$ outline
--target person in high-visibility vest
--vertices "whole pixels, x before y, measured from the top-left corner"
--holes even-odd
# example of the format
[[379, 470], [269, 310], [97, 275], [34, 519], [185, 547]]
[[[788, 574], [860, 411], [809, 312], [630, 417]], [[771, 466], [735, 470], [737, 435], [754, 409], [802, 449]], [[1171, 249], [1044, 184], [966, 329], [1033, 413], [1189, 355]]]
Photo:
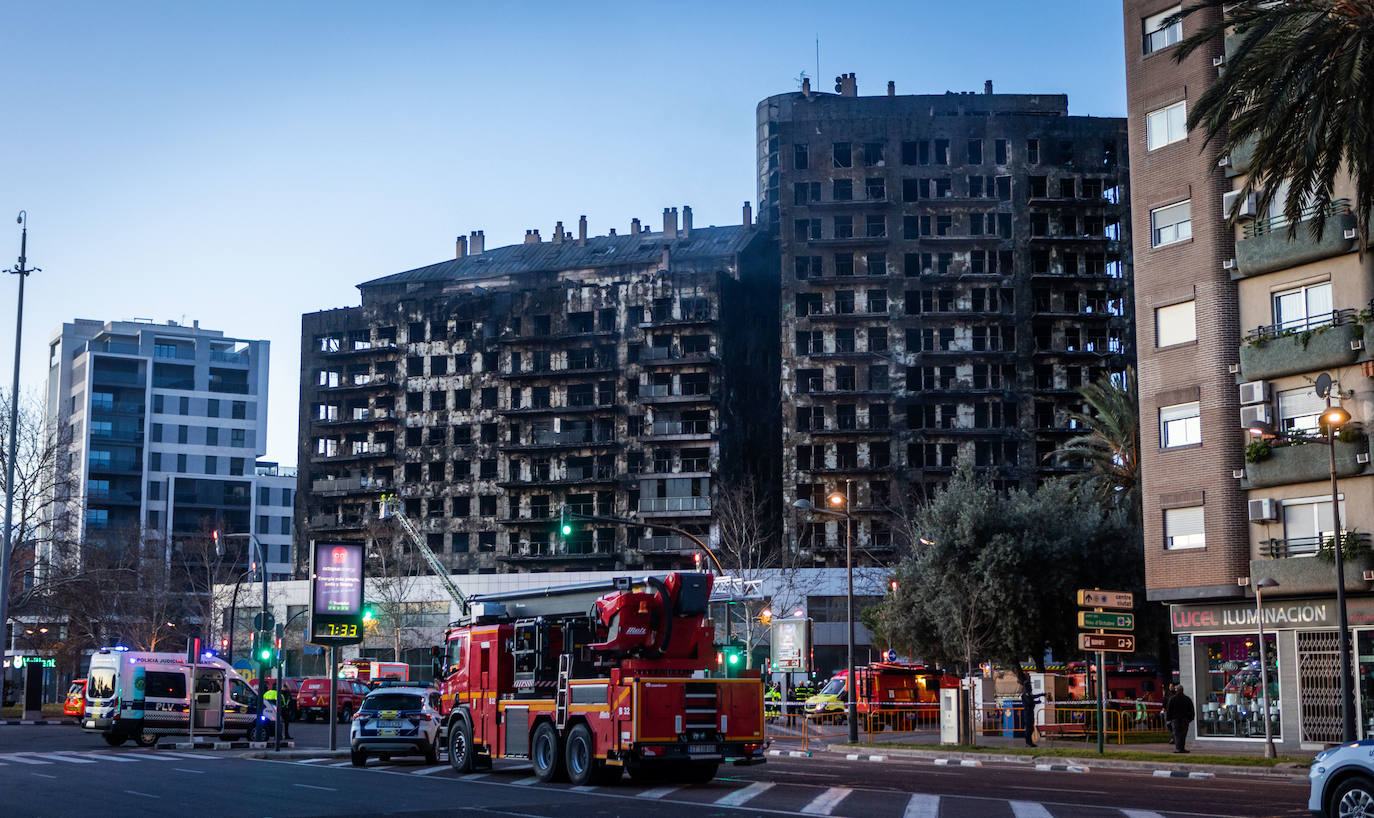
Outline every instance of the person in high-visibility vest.
[[781, 692], [778, 684], [774, 683], [769, 686], [765, 692], [765, 708], [764, 706], [765, 717], [772, 718], [778, 717], [781, 713]]

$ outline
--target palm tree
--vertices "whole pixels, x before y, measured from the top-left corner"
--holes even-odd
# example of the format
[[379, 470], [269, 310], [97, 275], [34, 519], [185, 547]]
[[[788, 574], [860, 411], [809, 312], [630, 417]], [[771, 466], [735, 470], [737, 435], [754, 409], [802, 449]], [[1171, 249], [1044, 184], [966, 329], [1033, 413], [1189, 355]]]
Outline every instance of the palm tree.
[[1070, 418], [1085, 432], [1068, 440], [1046, 459], [1087, 463], [1087, 470], [1071, 479], [1086, 481], [1092, 485], [1095, 494], [1104, 505], [1125, 509], [1132, 520], [1139, 521], [1139, 423], [1137, 377], [1134, 367], [1128, 367], [1123, 374], [1107, 375], [1079, 389], [1088, 411], [1070, 413]]
[[1189, 111], [1188, 128], [1204, 127], [1208, 144], [1216, 139], [1229, 154], [1248, 141], [1255, 146], [1241, 197], [1258, 192], [1259, 211], [1266, 211], [1285, 183], [1289, 183], [1283, 207], [1291, 238], [1305, 217], [1315, 238], [1321, 236], [1332, 207], [1332, 188], [1338, 176], [1352, 178], [1361, 252], [1369, 245], [1370, 214], [1374, 200], [1374, 0], [1199, 0], [1180, 12], [1181, 19], [1199, 12], [1208, 23], [1180, 43], [1175, 59], [1180, 61], [1199, 48], [1206, 48], [1229, 30], [1242, 40], [1225, 62], [1219, 80], [1204, 92]]

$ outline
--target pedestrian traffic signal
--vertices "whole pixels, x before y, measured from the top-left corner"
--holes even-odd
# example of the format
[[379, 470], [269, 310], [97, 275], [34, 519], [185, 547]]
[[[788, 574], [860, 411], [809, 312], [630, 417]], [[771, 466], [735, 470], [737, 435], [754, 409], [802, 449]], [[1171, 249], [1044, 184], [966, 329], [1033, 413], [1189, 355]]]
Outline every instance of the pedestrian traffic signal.
[[371, 605], [363, 606], [361, 618], [364, 624], [370, 623], [376, 620], [376, 612], [375, 607]]

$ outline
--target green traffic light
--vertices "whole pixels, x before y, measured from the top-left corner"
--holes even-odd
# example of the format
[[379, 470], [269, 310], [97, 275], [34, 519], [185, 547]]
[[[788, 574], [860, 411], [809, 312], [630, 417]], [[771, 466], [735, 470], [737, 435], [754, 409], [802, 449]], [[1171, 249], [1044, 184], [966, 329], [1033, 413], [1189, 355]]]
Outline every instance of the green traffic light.
[[365, 623], [371, 622], [375, 617], [375, 610], [370, 606], [363, 608], [362, 617], [362, 621]]
[[573, 533], [573, 529], [572, 525], [568, 523], [564, 523], [561, 527], [561, 532], [564, 537], [569, 536]]
[[264, 649], [259, 652], [259, 657], [261, 662], [266, 663], [271, 660], [271, 649]]
[[740, 660], [740, 655], [737, 653], [731, 653], [728, 658], [728, 662], [733, 665], [738, 664]]

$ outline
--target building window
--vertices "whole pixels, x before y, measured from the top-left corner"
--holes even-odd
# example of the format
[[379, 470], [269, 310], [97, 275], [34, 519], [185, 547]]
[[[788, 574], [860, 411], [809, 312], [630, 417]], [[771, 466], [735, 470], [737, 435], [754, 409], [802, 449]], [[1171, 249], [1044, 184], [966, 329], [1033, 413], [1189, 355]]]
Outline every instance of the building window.
[[[1283, 502], [1283, 516], [1285, 556], [1309, 555], [1316, 554], [1322, 542], [1333, 538], [1334, 524], [1330, 497], [1290, 499]], [[1340, 501], [1340, 512], [1343, 520], [1347, 520], [1345, 503], [1343, 497]]]
[[1316, 396], [1314, 389], [1309, 386], [1278, 392], [1277, 399], [1279, 426], [1287, 434], [1300, 434], [1305, 433], [1316, 434], [1320, 433], [1320, 417], [1326, 407], [1325, 400]]
[[1181, 101], [1161, 109], [1147, 113], [1146, 122], [1147, 150], [1153, 150], [1186, 139], [1187, 135], [1187, 126], [1186, 101]]
[[1182, 38], [1182, 27], [1181, 20], [1174, 21], [1171, 25], [1164, 25], [1165, 20], [1181, 11], [1181, 5], [1177, 5], [1156, 14], [1143, 19], [1143, 53], [1148, 54], [1153, 53], [1178, 43]]
[[793, 167], [797, 170], [804, 170], [808, 169], [808, 146], [805, 144], [795, 144], [793, 147]]
[[1275, 327], [1277, 331], [1304, 330], [1331, 324], [1334, 316], [1331, 283], [1327, 282], [1283, 291], [1273, 295], [1273, 312]]
[[[1254, 634], [1238, 635], [1197, 635], [1194, 640], [1196, 655], [1206, 660], [1206, 675], [1198, 680], [1197, 698], [1198, 706], [1197, 732], [1199, 736], [1257, 738], [1265, 736], [1263, 675], [1260, 666], [1260, 651]], [[1278, 655], [1274, 633], [1265, 634], [1271, 734], [1277, 740], [1281, 734]]]
[[1156, 347], [1164, 347], [1196, 341], [1195, 301], [1188, 301], [1155, 309], [1156, 323]]
[[1173, 550], [1203, 548], [1205, 544], [1204, 523], [1204, 512], [1202, 506], [1168, 509], [1164, 510], [1165, 550]]
[[1199, 444], [1201, 440], [1200, 433], [1200, 403], [1195, 401], [1187, 403], [1161, 407], [1159, 411], [1161, 440], [1161, 448], [1169, 448]]
[[1151, 210], [1151, 243], [1153, 247], [1159, 247], [1191, 239], [1191, 200]]

